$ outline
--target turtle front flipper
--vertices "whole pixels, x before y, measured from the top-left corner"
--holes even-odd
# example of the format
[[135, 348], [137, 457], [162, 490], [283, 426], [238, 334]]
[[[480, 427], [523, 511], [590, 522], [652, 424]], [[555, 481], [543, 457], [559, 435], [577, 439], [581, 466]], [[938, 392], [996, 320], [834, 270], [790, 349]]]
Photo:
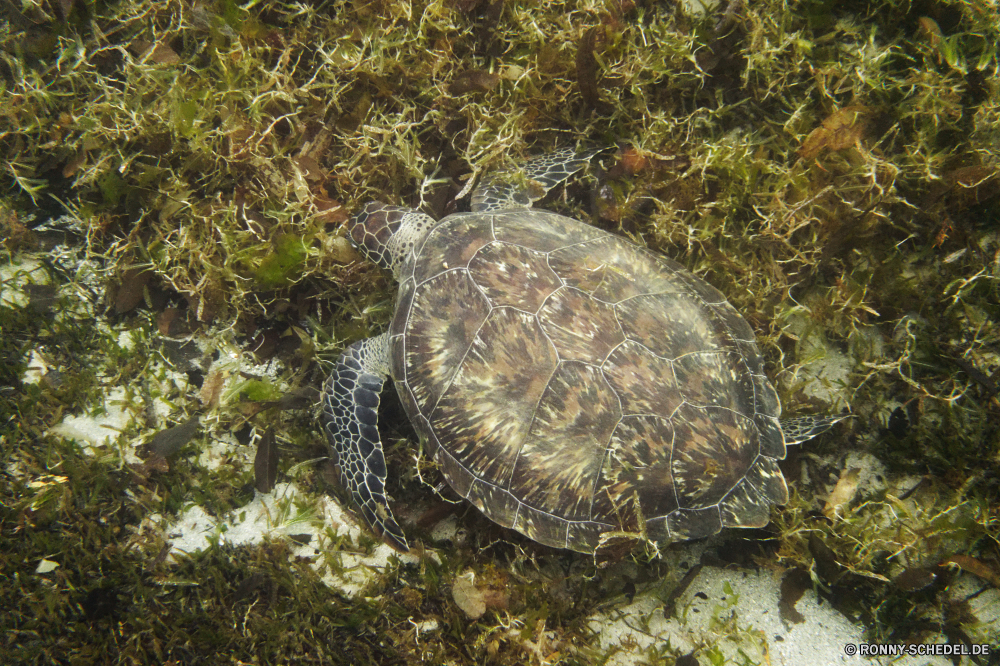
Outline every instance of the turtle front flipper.
[[405, 536], [394, 518], [385, 495], [386, 465], [377, 425], [377, 412], [384, 380], [389, 373], [389, 342], [388, 333], [351, 344], [343, 353], [327, 382], [323, 396], [323, 426], [328, 438], [332, 456], [340, 471], [341, 483], [350, 494], [353, 502], [370, 526], [397, 548], [403, 551], [409, 551]]
[[786, 419], [782, 419], [780, 423], [786, 445], [796, 445], [811, 439], [828, 430], [836, 423], [851, 415], [842, 415], [844, 416], [827, 417], [805, 416]]
[[471, 202], [472, 211], [476, 212], [505, 210], [530, 207], [534, 201], [541, 199], [552, 189], [586, 166], [593, 156], [605, 150], [604, 148], [590, 150], [578, 153], [573, 149], [567, 148], [532, 158], [516, 170], [499, 172], [487, 176], [473, 192]]

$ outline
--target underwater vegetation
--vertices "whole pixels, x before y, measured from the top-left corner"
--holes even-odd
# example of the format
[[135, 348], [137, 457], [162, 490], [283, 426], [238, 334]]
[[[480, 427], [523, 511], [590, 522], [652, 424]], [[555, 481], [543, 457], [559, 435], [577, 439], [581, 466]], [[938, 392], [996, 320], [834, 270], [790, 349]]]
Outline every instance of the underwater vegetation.
[[[779, 643], [746, 623], [737, 580], [768, 578], [780, 587], [780, 621], [788, 632], [806, 620], [800, 599], [817, 598], [863, 628], [867, 641], [1000, 644], [1000, 7], [992, 0], [733, 2], [718, 7], [679, 2], [466, 0], [293, 2], [24, 0], [0, 5], [0, 664], [175, 663], [724, 664], [778, 663]], [[380, 416], [394, 510], [421, 548], [404, 557], [353, 524], [316, 424], [317, 389], [345, 344], [382, 332], [393, 314], [394, 284], [350, 247], [343, 226], [350, 214], [371, 198], [419, 208], [437, 218], [464, 208], [475, 177], [566, 145], [610, 148], [588, 173], [563, 187], [542, 205], [627, 236], [684, 264], [723, 293], [752, 326], [787, 415], [849, 411], [854, 416], [782, 461], [792, 498], [762, 530], [727, 530], [706, 542], [666, 544], [603, 559], [546, 548], [494, 525], [449, 493], [389, 391]], [[660, 624], [692, 621], [700, 594], [712, 594], [700, 632], [664, 640]], [[626, 607], [641, 610], [629, 636], [608, 638], [609, 619]], [[733, 575], [719, 597], [697, 586], [709, 569]], [[996, 663], [996, 657], [965, 657], [962, 664]]]

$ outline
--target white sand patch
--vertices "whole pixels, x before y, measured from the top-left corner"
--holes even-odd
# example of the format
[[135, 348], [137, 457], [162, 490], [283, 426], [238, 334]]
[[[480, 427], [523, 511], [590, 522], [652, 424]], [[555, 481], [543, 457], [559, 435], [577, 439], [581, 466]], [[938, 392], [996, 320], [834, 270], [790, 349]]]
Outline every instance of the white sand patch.
[[1000, 589], [989, 587], [987, 582], [969, 573], [963, 573], [948, 587], [947, 594], [954, 603], [965, 601], [968, 605], [969, 610], [979, 622], [966, 624], [963, 628], [968, 631], [973, 643], [992, 644], [991, 655], [994, 650], [1000, 650]]
[[836, 407], [847, 404], [845, 389], [849, 384], [849, 375], [853, 365], [853, 360], [830, 343], [822, 329], [814, 325], [806, 314], [792, 313], [786, 318], [784, 330], [798, 340], [796, 353], [800, 364], [795, 366], [791, 373], [783, 373], [779, 379], [784, 383], [801, 386], [801, 390], [808, 396], [828, 403]]
[[[678, 599], [673, 617], [664, 617], [662, 600], [652, 595], [639, 595], [631, 604], [594, 615], [588, 623], [598, 636], [602, 650], [617, 650], [605, 664], [612, 666], [657, 663], [655, 655], [668, 645], [680, 654], [695, 653], [701, 663], [716, 663], [715, 659], [724, 658], [727, 664], [769, 664], [775, 666], [798, 666], [806, 664], [840, 665], [950, 666], [951, 662], [943, 657], [905, 657], [894, 660], [849, 655], [847, 645], [856, 646], [864, 641], [862, 628], [819, 599], [813, 590], [807, 590], [794, 608], [806, 618], [801, 624], [785, 624], [779, 614], [780, 578], [769, 571], [728, 570], [705, 566]], [[944, 642], [944, 636], [929, 640]]]
[[49, 278], [42, 263], [33, 259], [17, 256], [11, 262], [0, 265], [0, 305], [15, 308], [22, 308], [28, 305], [29, 297], [25, 290], [27, 286], [32, 284], [37, 285], [49, 284]]
[[459, 527], [458, 523], [458, 519], [455, 514], [451, 514], [435, 524], [430, 532], [430, 540], [435, 543], [446, 541], [450, 541], [457, 545], [463, 544], [467, 539], [468, 535], [465, 529]]
[[86, 415], [69, 415], [49, 430], [48, 434], [57, 435], [77, 442], [83, 451], [90, 455], [99, 455], [98, 447], [110, 446], [116, 442], [120, 434], [131, 424], [133, 417], [123, 406], [127, 404], [125, 388], [115, 387], [104, 398], [102, 413], [90, 416]]
[[49, 365], [38, 350], [32, 350], [31, 355], [26, 368], [20, 380], [26, 384], [38, 384], [44, 376], [49, 370]]
[[128, 330], [124, 329], [119, 331], [116, 340], [118, 347], [125, 351], [133, 351], [141, 340], [141, 333], [137, 330]]
[[[327, 496], [304, 496], [292, 483], [281, 483], [270, 494], [256, 494], [250, 503], [221, 517], [212, 517], [200, 506], [191, 505], [172, 523], [155, 513], [143, 522], [146, 527], [162, 525], [172, 553], [201, 551], [215, 543], [237, 546], [259, 544], [266, 538], [287, 538], [293, 556], [308, 560], [329, 586], [350, 597], [362, 593], [386, 571], [402, 562], [418, 562], [417, 556], [400, 554], [384, 543], [362, 548], [359, 544], [366, 540], [355, 518]], [[105, 394], [100, 414], [67, 416], [48, 433], [75, 441], [82, 452], [92, 456], [116, 457], [118, 464], [143, 464], [136, 452], [141, 445], [149, 441], [151, 432], [128, 440], [119, 435], [126, 429], [134, 426], [135, 405], [130, 401], [125, 388], [117, 387]], [[210, 473], [226, 466], [241, 470], [252, 470], [255, 447], [241, 445], [230, 432], [212, 434], [209, 414], [202, 421], [196, 465]], [[170, 400], [190, 392], [187, 375], [170, 369], [166, 364], [153, 363], [145, 376], [154, 398], [146, 407], [163, 425], [178, 417], [178, 408]], [[238, 379], [244, 372], [274, 380], [275, 364], [254, 364], [234, 348], [226, 348], [213, 368], [222, 365]], [[114, 336], [122, 347], [143, 343], [140, 333], [118, 333]], [[39, 356], [34, 372], [40, 377], [48, 369]], [[238, 380], [231, 388], [231, 399], [236, 397]]]
[[256, 453], [256, 447], [240, 445], [231, 432], [226, 432], [217, 437], [208, 439], [204, 447], [200, 449], [197, 460], [197, 465], [207, 470], [214, 471], [226, 465], [234, 465], [238, 468], [247, 469], [251, 467]]
[[859, 497], [866, 498], [879, 496], [887, 489], [888, 485], [887, 479], [888, 475], [884, 465], [880, 460], [870, 453], [862, 451], [849, 451], [843, 464], [843, 469], [848, 470], [855, 469], [859, 470], [857, 482], [857, 493]]
[[[183, 395], [190, 389], [187, 375], [170, 369], [165, 363], [152, 363], [144, 378], [153, 396], [151, 402], [139, 401], [128, 396], [124, 387], [114, 387], [101, 397], [102, 409], [101, 413], [70, 415], [48, 430], [47, 434], [59, 436], [76, 442], [82, 452], [92, 456], [107, 456], [110, 452], [106, 447], [114, 447], [125, 464], [140, 464], [144, 461], [137, 454], [138, 449], [159, 431], [169, 427], [172, 420], [186, 420], [170, 397]], [[207, 436], [207, 452], [202, 455], [212, 463], [208, 469], [216, 469], [223, 456], [233, 457], [234, 452], [245, 453], [246, 447], [239, 446], [231, 436], [223, 435], [224, 443]], [[141, 428], [144, 434], [127, 440], [119, 437], [121, 432], [134, 425], [140, 410], [146, 415], [154, 415], [160, 427], [153, 429]], [[35, 360], [28, 369], [39, 376], [49, 369], [40, 355], [35, 368]], [[241, 456], [240, 460], [252, 460], [252, 454]]]
[[681, 0], [681, 3], [688, 14], [692, 16], [701, 16], [715, 10], [720, 3], [715, 0]]
[[[327, 585], [348, 596], [357, 596], [390, 567], [396, 566], [398, 562], [418, 562], [418, 556], [399, 554], [385, 543], [380, 543], [370, 552], [354, 548], [362, 534], [354, 518], [328, 497], [305, 498], [293, 483], [278, 483], [272, 493], [265, 494], [257, 493], [250, 503], [217, 519], [209, 515], [200, 506], [192, 505], [173, 522], [162, 528], [166, 539], [171, 542], [171, 552], [194, 553], [210, 547], [213, 541], [230, 546], [258, 545], [268, 538], [288, 538], [292, 556], [309, 560]], [[161, 515], [149, 517], [147, 524], [162, 521]]]

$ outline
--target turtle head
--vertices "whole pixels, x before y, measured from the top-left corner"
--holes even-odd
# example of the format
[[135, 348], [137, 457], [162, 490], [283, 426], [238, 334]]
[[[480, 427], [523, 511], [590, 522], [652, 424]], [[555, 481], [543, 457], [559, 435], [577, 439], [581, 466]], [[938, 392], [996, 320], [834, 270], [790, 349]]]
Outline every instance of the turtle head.
[[366, 258], [383, 268], [391, 271], [398, 279], [401, 268], [407, 257], [411, 255], [416, 244], [425, 236], [434, 222], [433, 218], [412, 209], [384, 204], [379, 202], [370, 202], [354, 215], [348, 223], [347, 229], [353, 244]]

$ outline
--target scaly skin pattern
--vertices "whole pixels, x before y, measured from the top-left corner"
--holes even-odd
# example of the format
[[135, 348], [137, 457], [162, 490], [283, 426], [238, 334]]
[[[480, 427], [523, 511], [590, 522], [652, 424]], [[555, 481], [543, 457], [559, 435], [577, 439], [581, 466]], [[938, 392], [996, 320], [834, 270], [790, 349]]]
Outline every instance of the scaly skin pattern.
[[752, 329], [718, 291], [674, 262], [619, 237], [563, 216], [527, 207], [545, 191], [581, 167], [588, 159], [567, 152], [528, 161], [521, 176], [495, 176], [473, 194], [473, 213], [454, 214], [438, 222], [416, 211], [379, 204], [368, 204], [352, 221], [351, 236], [368, 256], [392, 271], [400, 283], [395, 314], [387, 334], [348, 347], [330, 381], [326, 399], [327, 431], [346, 485], [365, 519], [400, 549], [407, 546], [385, 498], [385, 464], [374, 420], [383, 376], [391, 377], [409, 417], [454, 489], [496, 522], [549, 546], [591, 552], [619, 534], [664, 541], [704, 537], [727, 527], [757, 527], [768, 523], [771, 505], [787, 501], [787, 488], [777, 465], [787, 446], [821, 433], [839, 419], [798, 418], [782, 429], [778, 397], [766, 375]]
[[404, 534], [392, 515], [385, 494], [386, 466], [377, 426], [377, 415], [380, 395], [388, 368], [388, 336], [384, 334], [355, 343], [346, 349], [326, 385], [323, 397], [324, 427], [335, 463], [339, 470], [341, 482], [351, 495], [352, 502], [372, 528], [399, 549], [405, 551], [408, 547]]

